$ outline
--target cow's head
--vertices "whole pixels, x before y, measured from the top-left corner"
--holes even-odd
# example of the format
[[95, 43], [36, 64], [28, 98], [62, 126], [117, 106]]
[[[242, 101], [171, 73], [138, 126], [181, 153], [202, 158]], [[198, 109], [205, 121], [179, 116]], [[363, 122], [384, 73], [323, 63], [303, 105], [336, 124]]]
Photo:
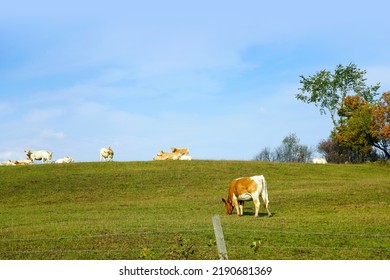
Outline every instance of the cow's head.
[[226, 209], [226, 213], [229, 215], [231, 215], [233, 211], [234, 207], [233, 203], [231, 202], [229, 202], [222, 198], [222, 202], [224, 203]]
[[27, 156], [28, 159], [32, 159], [31, 158], [32, 151], [30, 150], [26, 150], [24, 151]]

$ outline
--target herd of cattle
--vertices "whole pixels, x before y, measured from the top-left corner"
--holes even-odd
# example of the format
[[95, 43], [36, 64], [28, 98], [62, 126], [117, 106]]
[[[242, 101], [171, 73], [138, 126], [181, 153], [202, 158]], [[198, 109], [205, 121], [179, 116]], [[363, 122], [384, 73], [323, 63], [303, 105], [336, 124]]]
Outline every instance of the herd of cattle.
[[[0, 165], [8, 165], [8, 166], [33, 164], [36, 160], [42, 161], [42, 163], [69, 163], [74, 162], [73, 158], [69, 156], [52, 161], [53, 152], [42, 150], [32, 151], [34, 150], [24, 150], [27, 158], [23, 160], [11, 160], [0, 162]], [[165, 152], [161, 150], [152, 160], [192, 160], [188, 148], [171, 148], [171, 152]], [[113, 160], [114, 154], [113, 148], [110, 147], [106, 148], [100, 148], [100, 161]]]
[[192, 158], [189, 154], [189, 152], [188, 148], [171, 148], [171, 152], [165, 152], [161, 150], [158, 153], [153, 159], [154, 160], [192, 160]]
[[[222, 198], [227, 214], [232, 214], [234, 207], [238, 216], [243, 216], [243, 206], [245, 201], [253, 201], [255, 208], [255, 217], [258, 217], [260, 204], [260, 196], [269, 217], [273, 216], [269, 209], [269, 201], [266, 181], [263, 175], [258, 175], [256, 176], [239, 178], [232, 180], [228, 189], [228, 196], [226, 200]], [[52, 163], [53, 152], [42, 150], [35, 151], [31, 150], [25, 150], [27, 158], [25, 160], [15, 161], [10, 160], [5, 162], [1, 162], [0, 165], [25, 165], [34, 163], [36, 160], [40, 160], [44, 163]], [[152, 160], [192, 160], [188, 148], [171, 148], [171, 152], [165, 152], [161, 150]], [[100, 149], [100, 161], [113, 160], [114, 152], [111, 147]], [[55, 160], [54, 163], [69, 163], [74, 162], [73, 158], [69, 156]], [[326, 159], [322, 158], [313, 158], [312, 161], [315, 164], [327, 164]]]
[[[0, 163], [0, 165], [6, 165], [10, 166], [17, 165], [24, 165], [33, 164], [36, 160], [40, 160], [44, 163], [48, 163], [53, 161], [52, 160], [53, 152], [42, 150], [35, 151], [31, 150], [27, 150], [23, 151], [26, 153], [27, 158], [23, 160], [11, 160], [5, 161]], [[66, 157], [55, 160], [54, 163], [69, 163], [74, 162], [73, 158], [69, 156], [66, 156]]]
[[[11, 160], [0, 162], [0, 165], [26, 165], [34, 163], [36, 160], [40, 160], [44, 163], [69, 163], [74, 162], [73, 158], [69, 156], [52, 161], [53, 152], [51, 152], [44, 150], [32, 151], [34, 150], [25, 150], [27, 158], [23, 160]], [[190, 156], [188, 148], [171, 148], [171, 152], [165, 152], [161, 149], [153, 159], [154, 160], [192, 160], [192, 157]], [[110, 147], [106, 148], [100, 148], [100, 161], [113, 160], [114, 154], [113, 148]], [[326, 164], [327, 162], [325, 158], [318, 158], [316, 157], [312, 159], [312, 163], [317, 164]]]

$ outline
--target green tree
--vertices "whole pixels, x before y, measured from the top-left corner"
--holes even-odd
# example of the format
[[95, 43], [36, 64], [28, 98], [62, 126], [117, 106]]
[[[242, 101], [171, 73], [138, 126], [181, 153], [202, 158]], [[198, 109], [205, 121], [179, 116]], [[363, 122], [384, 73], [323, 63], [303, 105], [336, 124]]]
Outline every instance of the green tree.
[[354, 162], [360, 162], [368, 160], [376, 160], [380, 158], [385, 159], [390, 159], [390, 92], [385, 92], [381, 97], [378, 102], [372, 103], [364, 100], [360, 95], [348, 96], [344, 98], [338, 111], [338, 115], [340, 118], [339, 123], [332, 132], [330, 140], [321, 142], [317, 150], [324, 153], [330, 162], [341, 162], [345, 161]]
[[321, 114], [325, 114], [328, 110], [335, 128], [338, 124], [337, 113], [342, 101], [347, 95], [356, 94], [362, 97], [366, 101], [370, 103], [374, 102], [375, 97], [380, 87], [379, 83], [374, 86], [367, 86], [365, 77], [366, 71], [359, 69], [355, 64], [351, 63], [348, 66], [338, 65], [333, 73], [327, 70], [322, 70], [314, 75], [308, 77], [300, 76], [300, 82], [303, 86], [299, 88], [300, 93], [296, 94], [296, 98], [306, 103], [314, 103], [316, 107], [319, 107]]
[[379, 141], [373, 134], [371, 129], [372, 123], [372, 112], [374, 105], [366, 101], [358, 95], [348, 96], [344, 98], [341, 106], [338, 111], [338, 114], [341, 118], [340, 124], [336, 128], [335, 136], [338, 142], [341, 146], [353, 151], [353, 159], [350, 161], [357, 162], [361, 162], [369, 159], [373, 153], [373, 149], [372, 146]]

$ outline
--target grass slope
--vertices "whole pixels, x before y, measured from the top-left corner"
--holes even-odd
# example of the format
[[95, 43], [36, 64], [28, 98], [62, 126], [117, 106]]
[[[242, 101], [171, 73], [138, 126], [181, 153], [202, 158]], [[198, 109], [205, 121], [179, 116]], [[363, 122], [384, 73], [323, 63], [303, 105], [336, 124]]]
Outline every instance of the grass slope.
[[[229, 259], [390, 259], [390, 165], [326, 165], [269, 163], [241, 161], [179, 161], [151, 162], [123, 162], [58, 164], [0, 167], [0, 259], [218, 259], [212, 223], [212, 214], [219, 214], [221, 218]], [[262, 174], [267, 178], [272, 218], [268, 218], [262, 207], [260, 218], [254, 218], [253, 202], [245, 203], [244, 217], [227, 216], [220, 198], [226, 197], [229, 181], [237, 177]]]

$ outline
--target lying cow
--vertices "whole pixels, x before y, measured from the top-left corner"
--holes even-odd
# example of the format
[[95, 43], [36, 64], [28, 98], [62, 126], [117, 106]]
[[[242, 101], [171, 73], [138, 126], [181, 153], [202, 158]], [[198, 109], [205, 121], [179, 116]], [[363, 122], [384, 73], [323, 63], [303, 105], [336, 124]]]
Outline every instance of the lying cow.
[[180, 153], [182, 155], [188, 155], [189, 157], [189, 152], [188, 148], [178, 148], [175, 147], [171, 148], [172, 153]]
[[225, 205], [226, 210], [227, 214], [231, 215], [235, 207], [238, 216], [243, 216], [243, 206], [245, 201], [249, 201], [253, 200], [255, 207], [255, 217], [258, 217], [260, 204], [260, 194], [263, 201], [269, 217], [273, 216], [269, 210], [269, 203], [266, 180], [262, 174], [258, 176], [246, 177], [235, 179], [231, 181], [230, 186], [228, 190], [228, 196], [227, 200], [223, 199], [222, 200]]
[[187, 155], [183, 154], [185, 155], [181, 155], [179, 159], [180, 160], [188, 160], [188, 161], [192, 160], [192, 157], [188, 155]]
[[6, 161], [4, 161], [0, 163], [0, 165], [8, 166], [12, 166], [16, 165], [15, 162], [16, 161], [10, 160]]
[[26, 154], [28, 159], [29, 159], [33, 162], [35, 162], [35, 160], [42, 160], [43, 163], [45, 163], [51, 160], [52, 158], [53, 152], [51, 152], [43, 150], [34, 151], [30, 150], [26, 150], [24, 151]]
[[23, 160], [15, 161], [15, 165], [26, 165], [31, 164], [34, 162], [30, 159], [27, 159]]
[[168, 153], [161, 150], [160, 150], [158, 154], [152, 159], [155, 160], [179, 160], [181, 156], [181, 154], [177, 152]]
[[58, 159], [54, 162], [59, 164], [62, 163], [69, 163], [73, 162], [73, 158], [69, 156], [66, 156], [66, 157], [59, 159]]
[[104, 158], [104, 161], [108, 159], [109, 160], [113, 160], [114, 153], [111, 147], [107, 147], [109, 148], [101, 148], [100, 153], [100, 160], [101, 162]]
[[312, 159], [312, 162], [315, 164], [327, 164], [327, 160], [324, 158], [320, 158], [316, 157]]

